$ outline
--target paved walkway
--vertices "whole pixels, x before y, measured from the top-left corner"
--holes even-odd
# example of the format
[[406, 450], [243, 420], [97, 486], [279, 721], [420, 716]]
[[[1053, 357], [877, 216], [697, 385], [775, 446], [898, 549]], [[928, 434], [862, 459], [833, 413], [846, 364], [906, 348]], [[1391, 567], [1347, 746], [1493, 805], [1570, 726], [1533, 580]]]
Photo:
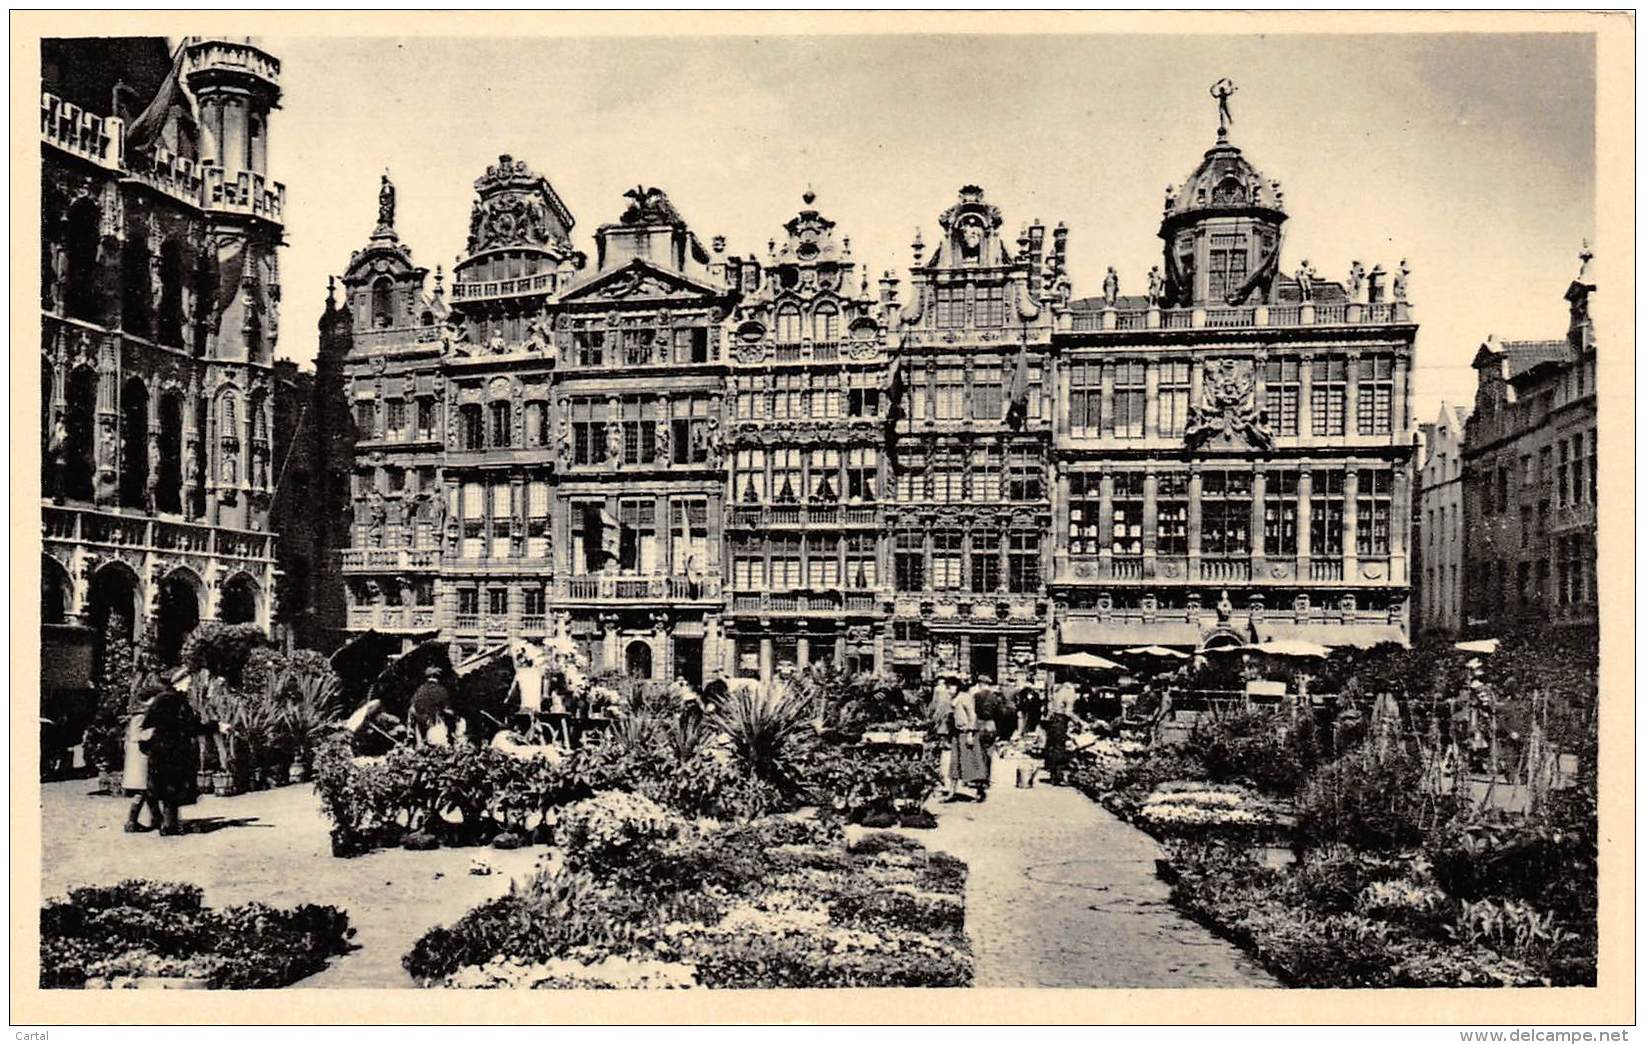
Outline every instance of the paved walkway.
[[937, 805], [939, 825], [935, 830], [907, 832], [931, 848], [950, 853], [969, 863], [966, 924], [976, 960], [977, 987], [1193, 988], [1279, 986], [1242, 951], [1182, 915], [1168, 903], [1169, 888], [1155, 876], [1156, 842], [1072, 788], [1014, 788], [1016, 762], [1000, 760], [994, 764], [994, 785], [985, 804], [962, 802]]
[[[215, 906], [260, 900], [282, 908], [302, 903], [333, 904], [347, 911], [358, 948], [297, 985], [304, 987], [373, 988], [415, 986], [399, 963], [414, 941], [432, 926], [451, 923], [471, 907], [505, 893], [512, 877], [530, 873], [545, 848], [500, 851], [482, 847], [415, 852], [395, 848], [345, 860], [331, 857], [328, 825], [311, 786], [295, 785], [228, 798], [206, 796], [184, 813], [193, 826], [189, 834], [174, 838], [121, 832], [129, 800], [92, 795], [95, 779], [43, 784], [42, 897], [62, 897], [71, 887], [137, 878], [191, 882], [202, 887], [206, 904]], [[483, 876], [468, 873], [477, 862], [495, 871]]]

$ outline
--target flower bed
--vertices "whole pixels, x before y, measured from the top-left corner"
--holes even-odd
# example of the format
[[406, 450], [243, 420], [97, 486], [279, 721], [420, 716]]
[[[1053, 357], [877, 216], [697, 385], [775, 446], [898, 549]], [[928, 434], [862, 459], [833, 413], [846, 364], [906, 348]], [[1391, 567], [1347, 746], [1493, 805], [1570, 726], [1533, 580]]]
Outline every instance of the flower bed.
[[1173, 838], [1215, 833], [1244, 837], [1249, 844], [1264, 839], [1286, 840], [1294, 821], [1289, 805], [1260, 795], [1241, 785], [1225, 784], [1219, 785], [1196, 781], [1171, 781], [1162, 784], [1149, 793], [1136, 813], [1137, 822], [1159, 837]]
[[453, 987], [704, 987], [749, 988], [969, 986], [972, 960], [963, 927], [964, 864], [896, 835], [872, 835], [848, 847], [834, 821], [774, 817], [733, 825], [688, 822], [635, 795], [601, 795], [562, 811], [567, 847], [564, 869], [538, 875], [497, 900], [474, 909], [452, 926], [430, 930], [403, 959], [407, 969], [422, 985]]
[[202, 891], [193, 885], [131, 880], [112, 887], [86, 887], [73, 890], [66, 899], [46, 903], [41, 910], [41, 987], [119, 986], [137, 980], [192, 981], [209, 988], [274, 988], [287, 986], [324, 968], [329, 958], [347, 952], [353, 932], [343, 911], [331, 906], [303, 905], [287, 910], [256, 903], [217, 909], [202, 907]]
[[1553, 916], [1517, 901], [1468, 903], [1451, 897], [1430, 878], [1421, 859], [1381, 858], [1339, 847], [1309, 854], [1295, 872], [1262, 867], [1237, 847], [1188, 843], [1173, 847], [1173, 903], [1248, 950], [1279, 978], [1295, 987], [1373, 987], [1556, 986], [1594, 983], [1591, 953], [1579, 936], [1555, 924]]

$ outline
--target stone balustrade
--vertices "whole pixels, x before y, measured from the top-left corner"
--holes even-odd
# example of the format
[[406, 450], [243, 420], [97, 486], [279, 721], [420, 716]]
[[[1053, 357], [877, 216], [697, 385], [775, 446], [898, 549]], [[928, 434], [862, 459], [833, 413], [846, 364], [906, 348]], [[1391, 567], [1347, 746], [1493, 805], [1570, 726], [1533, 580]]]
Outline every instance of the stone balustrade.
[[266, 563], [273, 561], [273, 535], [266, 532], [240, 530], [178, 520], [157, 519], [143, 515], [130, 515], [88, 507], [45, 505], [41, 508], [44, 540], [156, 552], [182, 552]]
[[1224, 329], [1300, 327], [1402, 323], [1412, 322], [1408, 302], [1386, 301], [1373, 303], [1276, 305], [1180, 308], [1114, 308], [1074, 311], [1065, 314], [1062, 330], [1078, 333], [1124, 330]]

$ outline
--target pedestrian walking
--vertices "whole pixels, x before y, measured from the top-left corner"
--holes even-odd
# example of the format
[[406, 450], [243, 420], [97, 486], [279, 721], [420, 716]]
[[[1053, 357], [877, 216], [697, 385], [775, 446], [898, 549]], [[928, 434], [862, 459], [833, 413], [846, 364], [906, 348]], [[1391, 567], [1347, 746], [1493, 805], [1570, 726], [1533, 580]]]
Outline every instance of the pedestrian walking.
[[172, 687], [156, 694], [142, 717], [142, 729], [147, 738], [139, 740], [139, 749], [147, 759], [147, 791], [162, 814], [158, 833], [169, 836], [183, 833], [179, 808], [196, 803], [198, 796], [198, 737], [217, 731], [228, 735], [232, 731], [228, 724], [202, 721], [187, 696], [191, 673], [180, 667], [172, 676]]
[[939, 746], [939, 773], [943, 789], [942, 801], [952, 801], [956, 798], [955, 779], [953, 768], [954, 719], [954, 693], [947, 677], [937, 679], [934, 688], [929, 713], [936, 739]]
[[954, 754], [950, 772], [956, 784], [962, 783], [973, 790], [978, 802], [985, 801], [990, 780], [990, 760], [981, 738], [981, 724], [976, 705], [977, 692], [975, 686], [962, 691], [953, 701], [954, 740], [953, 745]]
[[[142, 685], [133, 695], [134, 710], [128, 721], [125, 746], [122, 787], [126, 795], [134, 797], [124, 828], [127, 833], [145, 832], [159, 828], [164, 820], [162, 809], [150, 786], [149, 773], [149, 757], [144, 750], [145, 742], [152, 740], [152, 731], [145, 725], [145, 717], [157, 697], [165, 692], [168, 685], [157, 677], [142, 679]], [[141, 823], [141, 813], [146, 806], [150, 811], [150, 823], [146, 826]]]
[[1068, 738], [1074, 715], [1076, 692], [1072, 683], [1064, 682], [1057, 686], [1053, 692], [1045, 719], [1045, 736], [1044, 761], [1050, 783], [1061, 786], [1068, 755]]

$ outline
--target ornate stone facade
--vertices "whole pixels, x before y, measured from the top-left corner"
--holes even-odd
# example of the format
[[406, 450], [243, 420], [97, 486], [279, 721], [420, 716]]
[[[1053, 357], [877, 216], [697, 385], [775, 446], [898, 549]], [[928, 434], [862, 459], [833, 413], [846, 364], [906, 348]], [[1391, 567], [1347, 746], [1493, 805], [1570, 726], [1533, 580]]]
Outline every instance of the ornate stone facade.
[[276, 606], [280, 475], [291, 433], [274, 424], [293, 388], [275, 369], [284, 188], [266, 177], [267, 118], [279, 99], [279, 63], [249, 42], [188, 38], [168, 57], [164, 40], [46, 41], [41, 104], [42, 184], [41, 407], [45, 549], [42, 619], [98, 627], [115, 611], [139, 628], [157, 623], [162, 652], [172, 652], [197, 620], [253, 621], [265, 627], [296, 616], [303, 596], [280, 587], [289, 605]]

